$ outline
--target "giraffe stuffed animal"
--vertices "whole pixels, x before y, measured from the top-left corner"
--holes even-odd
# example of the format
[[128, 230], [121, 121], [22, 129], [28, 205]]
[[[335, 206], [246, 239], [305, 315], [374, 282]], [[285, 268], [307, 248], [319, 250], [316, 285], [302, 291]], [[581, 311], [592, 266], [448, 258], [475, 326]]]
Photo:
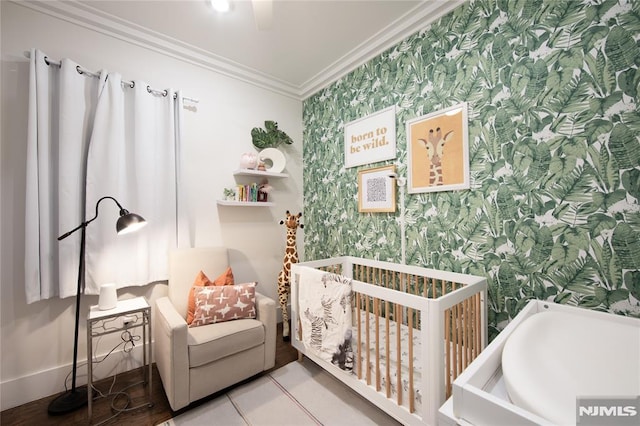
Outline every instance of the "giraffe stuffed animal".
[[453, 136], [453, 131], [447, 132], [443, 138], [441, 128], [439, 126], [434, 133], [434, 129], [429, 129], [428, 139], [418, 139], [425, 147], [427, 151], [427, 155], [430, 161], [430, 169], [429, 182], [430, 186], [443, 185], [442, 164], [442, 160], [444, 152], [444, 146]]
[[282, 312], [283, 324], [283, 340], [286, 341], [290, 340], [290, 328], [287, 304], [290, 292], [290, 280], [291, 264], [298, 262], [298, 257], [296, 245], [296, 235], [298, 227], [303, 228], [304, 224], [300, 224], [301, 212], [296, 215], [292, 215], [287, 209], [285, 220], [281, 220], [280, 223], [285, 225], [287, 229], [286, 246], [283, 261], [283, 266], [278, 277], [278, 297]]

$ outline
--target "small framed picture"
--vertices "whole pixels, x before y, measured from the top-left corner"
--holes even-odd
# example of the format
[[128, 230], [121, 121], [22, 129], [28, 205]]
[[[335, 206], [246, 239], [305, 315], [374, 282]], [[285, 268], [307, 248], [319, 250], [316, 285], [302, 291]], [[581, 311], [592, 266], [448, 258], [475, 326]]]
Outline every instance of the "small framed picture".
[[407, 121], [408, 169], [408, 193], [417, 193], [466, 189], [470, 186], [467, 110], [467, 103], [462, 103], [457, 105]]
[[396, 212], [396, 196], [395, 181], [392, 177], [395, 172], [395, 165], [380, 167], [358, 171], [358, 204], [359, 212]]

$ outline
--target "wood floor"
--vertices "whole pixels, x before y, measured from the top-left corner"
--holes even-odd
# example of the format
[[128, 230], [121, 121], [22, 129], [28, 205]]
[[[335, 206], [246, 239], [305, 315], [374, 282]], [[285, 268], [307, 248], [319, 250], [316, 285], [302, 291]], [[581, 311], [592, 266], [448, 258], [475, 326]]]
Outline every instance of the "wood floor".
[[[210, 400], [229, 390], [221, 391], [195, 403], [184, 409], [173, 412], [170, 407], [162, 386], [158, 372], [154, 363], [151, 392], [153, 405], [150, 409], [146, 407], [130, 412], [123, 412], [113, 419], [102, 424], [109, 425], [122, 425], [151, 426], [156, 425], [192, 408]], [[84, 425], [88, 424], [86, 407], [64, 415], [54, 416], [48, 415], [47, 409], [49, 404], [57, 395], [48, 397], [0, 412], [0, 422], [1, 426], [18, 425]], [[274, 370], [297, 359], [297, 352], [289, 343], [282, 340], [282, 327], [279, 323], [276, 347], [276, 361]], [[93, 411], [93, 425], [112, 416], [111, 404], [113, 399], [109, 397], [96, 400], [92, 403]], [[138, 382], [142, 377], [142, 373], [139, 369], [117, 375], [115, 389], [120, 389], [130, 384]], [[132, 401], [132, 407], [137, 405], [144, 400], [144, 389], [142, 385], [132, 387], [129, 391]], [[106, 392], [112, 384], [112, 378], [99, 381], [95, 386], [102, 391]], [[124, 405], [124, 399], [120, 398], [113, 401], [113, 405], [119, 408]]]

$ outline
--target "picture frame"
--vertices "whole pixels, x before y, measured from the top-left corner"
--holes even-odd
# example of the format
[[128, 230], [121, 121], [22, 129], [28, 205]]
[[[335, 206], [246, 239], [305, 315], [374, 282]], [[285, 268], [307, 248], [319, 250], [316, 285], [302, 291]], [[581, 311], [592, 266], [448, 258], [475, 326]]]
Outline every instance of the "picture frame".
[[395, 159], [397, 155], [396, 146], [396, 107], [393, 105], [356, 120], [349, 122], [344, 125], [344, 167], [349, 168], [362, 165]]
[[396, 188], [395, 181], [392, 177], [395, 173], [395, 165], [385, 166], [362, 170], [358, 171], [358, 209], [360, 213], [371, 212], [396, 212]]
[[469, 148], [468, 141], [468, 116], [466, 103], [462, 103], [419, 117], [406, 121], [408, 160], [408, 193], [419, 193], [468, 189], [470, 184]]

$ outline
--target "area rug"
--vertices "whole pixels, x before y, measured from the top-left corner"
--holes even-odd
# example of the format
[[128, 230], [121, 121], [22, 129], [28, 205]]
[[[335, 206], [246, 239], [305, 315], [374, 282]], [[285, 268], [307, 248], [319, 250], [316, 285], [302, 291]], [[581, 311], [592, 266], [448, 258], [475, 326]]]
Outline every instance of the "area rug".
[[297, 426], [308, 425], [399, 425], [395, 420], [306, 358], [303, 362], [292, 362], [268, 374], [263, 375], [215, 399], [182, 414], [157, 426], [191, 426], [200, 425], [249, 426], [293, 425]]

